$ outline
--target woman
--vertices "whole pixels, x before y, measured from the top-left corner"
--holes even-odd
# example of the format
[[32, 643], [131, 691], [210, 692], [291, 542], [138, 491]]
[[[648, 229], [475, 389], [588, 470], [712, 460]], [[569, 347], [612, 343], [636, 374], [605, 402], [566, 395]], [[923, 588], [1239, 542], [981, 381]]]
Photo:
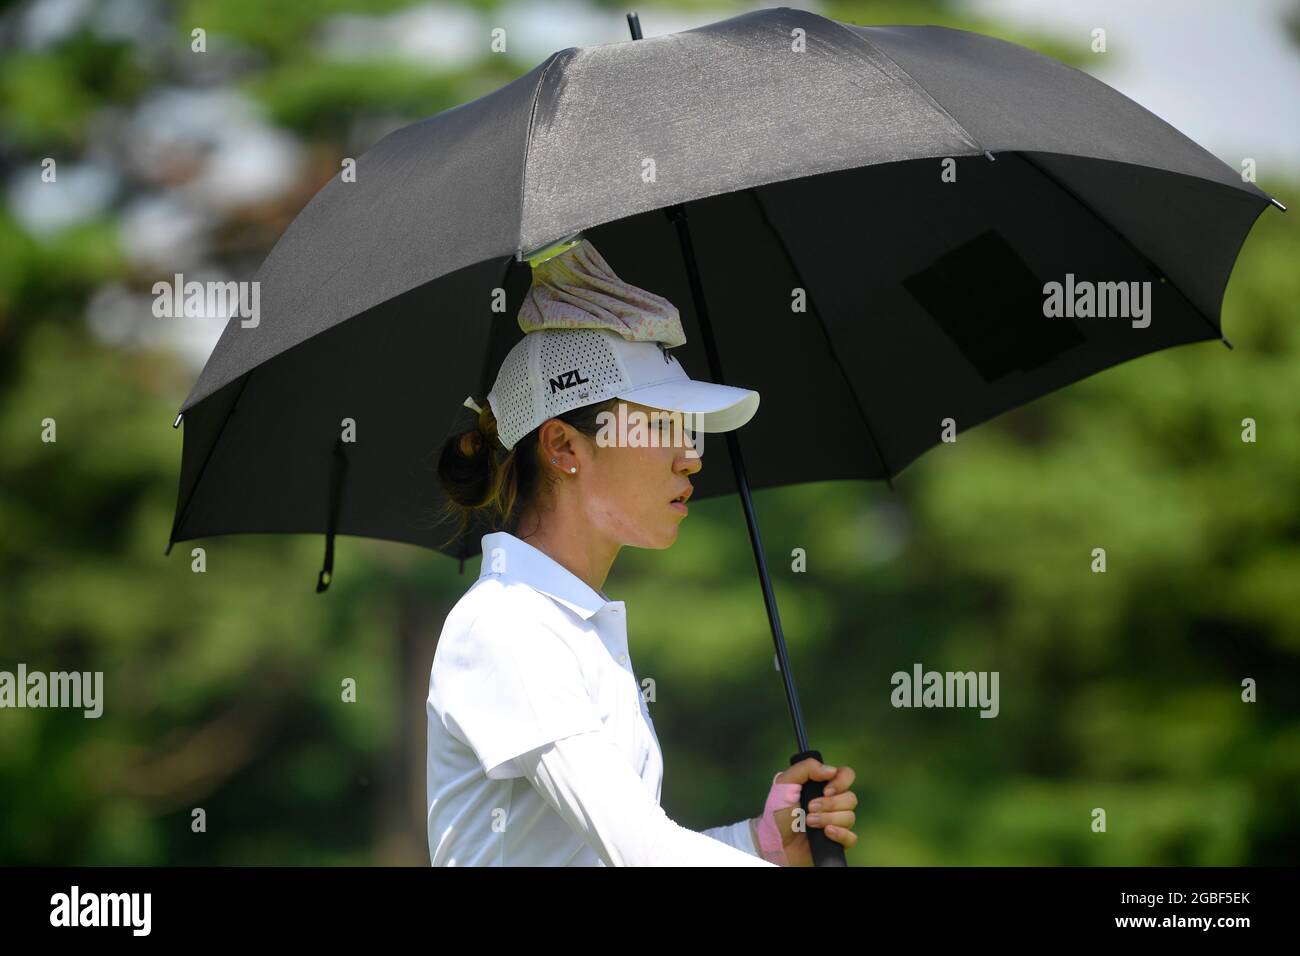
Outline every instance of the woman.
[[487, 398], [465, 402], [478, 413], [476, 426], [448, 440], [438, 470], [451, 507], [461, 512], [461, 534], [476, 515], [503, 529], [484, 535], [481, 575], [448, 615], [432, 664], [428, 705], [428, 838], [433, 865], [811, 865], [806, 834], [794, 822], [801, 784], [809, 779], [830, 781], [808, 822], [847, 847], [856, 842], [852, 769], [828, 767], [810, 759], [777, 773], [759, 817], [697, 832], [678, 826], [659, 808], [663, 763], [653, 724], [629, 657], [624, 605], [601, 590], [622, 546], [662, 549], [674, 543], [701, 458], [690, 429], [715, 433], [744, 425], [758, 407], [756, 392], [691, 380], [666, 348], [684, 341], [675, 309], [665, 300], [621, 282], [585, 239], [534, 268], [533, 285], [519, 321], [528, 334], [510, 351]]

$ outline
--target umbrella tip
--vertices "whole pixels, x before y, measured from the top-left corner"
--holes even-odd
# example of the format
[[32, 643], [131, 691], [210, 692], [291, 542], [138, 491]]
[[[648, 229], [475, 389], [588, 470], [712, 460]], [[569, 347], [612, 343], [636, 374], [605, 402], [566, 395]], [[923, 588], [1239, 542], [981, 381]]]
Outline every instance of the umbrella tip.
[[989, 150], [985, 149], [984, 151], [984, 155], [987, 159], [991, 161], [995, 161], [995, 157]]
[[180, 412], [176, 417], [173, 423], [172, 427], [175, 428], [179, 427], [179, 426], [182, 421], [184, 412]]
[[641, 40], [643, 37], [639, 20], [639, 15], [635, 12], [630, 12], [625, 15], [628, 22], [632, 40]]
[[1283, 212], [1287, 212], [1287, 208], [1285, 205], [1275, 198], [1270, 197], [1271, 204], [1273, 204]]
[[1229, 349], [1233, 349], [1234, 347], [1230, 340], [1225, 336], [1221, 336], [1221, 340], [1225, 346]]

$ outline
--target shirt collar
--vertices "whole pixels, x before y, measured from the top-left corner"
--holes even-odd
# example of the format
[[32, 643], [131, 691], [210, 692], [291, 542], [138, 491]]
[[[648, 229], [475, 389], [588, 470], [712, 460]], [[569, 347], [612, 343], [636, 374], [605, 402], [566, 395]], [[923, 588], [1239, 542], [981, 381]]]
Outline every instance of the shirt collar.
[[499, 567], [505, 573], [571, 609], [586, 621], [606, 606], [619, 603], [607, 599], [550, 556], [507, 531], [500, 531], [486, 534], [481, 537], [482, 557], [479, 579], [499, 572], [493, 568], [494, 552], [500, 556]]

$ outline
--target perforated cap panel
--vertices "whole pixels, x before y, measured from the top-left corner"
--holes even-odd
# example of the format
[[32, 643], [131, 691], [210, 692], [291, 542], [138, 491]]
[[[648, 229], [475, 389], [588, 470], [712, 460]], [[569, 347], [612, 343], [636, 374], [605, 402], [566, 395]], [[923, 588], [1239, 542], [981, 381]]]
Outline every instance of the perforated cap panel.
[[549, 335], [541, 340], [538, 351], [538, 372], [545, 417], [550, 417], [575, 408], [605, 400], [626, 382], [623, 369], [607, 337], [609, 333], [596, 330], [560, 330], [560, 335]]
[[527, 333], [504, 360], [489, 399], [497, 420], [498, 435], [507, 449], [547, 419], [575, 408], [604, 401], [630, 384], [616, 350], [617, 333], [595, 329], [546, 329]]
[[524, 426], [536, 416], [536, 398], [533, 390], [529, 385], [528, 363], [529, 353], [534, 344], [526, 334], [511, 350], [503, 362], [493, 387], [487, 396], [495, 418], [498, 436], [507, 449], [512, 448], [516, 441], [534, 426]]

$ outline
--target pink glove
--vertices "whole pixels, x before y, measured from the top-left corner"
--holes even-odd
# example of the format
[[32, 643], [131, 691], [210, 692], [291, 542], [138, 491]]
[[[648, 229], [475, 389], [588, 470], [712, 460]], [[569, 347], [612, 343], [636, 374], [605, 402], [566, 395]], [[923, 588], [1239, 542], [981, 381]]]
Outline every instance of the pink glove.
[[767, 860], [780, 866], [788, 865], [783, 846], [783, 842], [774, 817], [777, 810], [800, 805], [802, 785], [794, 783], [777, 783], [776, 779], [780, 774], [779, 770], [773, 780], [757, 829], [760, 854]]

